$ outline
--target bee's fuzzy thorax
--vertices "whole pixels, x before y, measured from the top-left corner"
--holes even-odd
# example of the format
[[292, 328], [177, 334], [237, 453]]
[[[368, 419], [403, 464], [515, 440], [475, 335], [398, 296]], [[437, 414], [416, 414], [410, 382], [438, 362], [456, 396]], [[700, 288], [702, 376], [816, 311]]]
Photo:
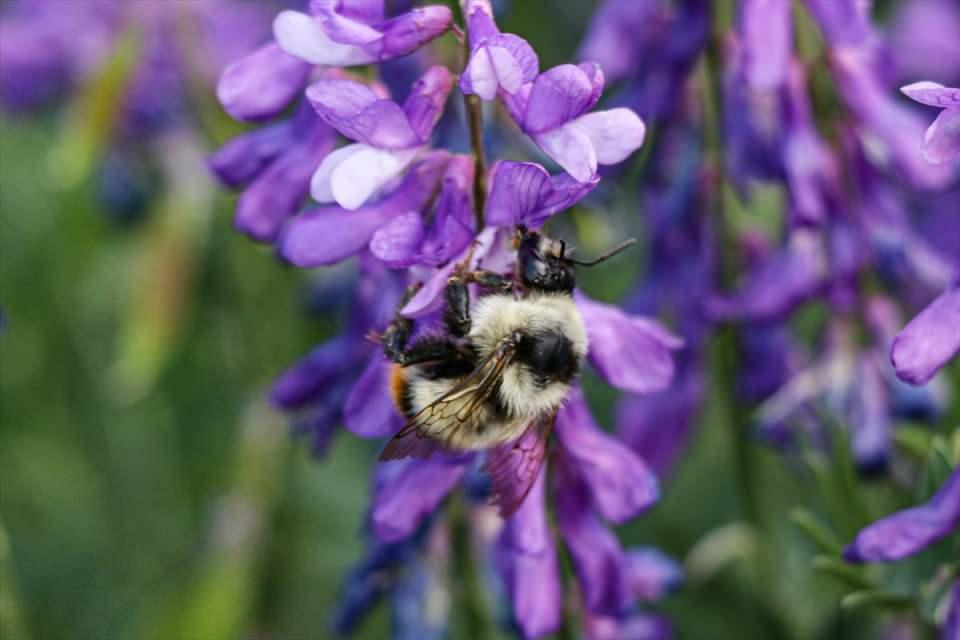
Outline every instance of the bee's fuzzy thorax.
[[[469, 338], [481, 358], [488, 354], [502, 338], [517, 330], [530, 334], [553, 332], [561, 334], [570, 340], [578, 369], [586, 355], [588, 346], [587, 333], [581, 316], [571, 296], [563, 294], [536, 293], [521, 300], [509, 295], [489, 295], [478, 300], [472, 312], [473, 322]], [[520, 363], [514, 363], [505, 370], [499, 392], [499, 400], [510, 415], [533, 418], [559, 408], [569, 392], [569, 381], [555, 381], [545, 386], [536, 383], [535, 376]]]

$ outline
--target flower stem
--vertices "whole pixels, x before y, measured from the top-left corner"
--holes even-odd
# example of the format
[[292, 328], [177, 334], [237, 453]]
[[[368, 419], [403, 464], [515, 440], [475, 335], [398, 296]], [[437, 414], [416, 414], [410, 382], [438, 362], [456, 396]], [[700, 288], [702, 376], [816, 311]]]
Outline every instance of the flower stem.
[[[477, 234], [485, 228], [484, 214], [486, 197], [486, 157], [483, 139], [483, 123], [482, 102], [477, 95], [464, 94], [464, 101], [467, 118], [472, 151], [475, 163], [474, 183], [473, 187], [475, 224]], [[468, 30], [464, 29], [464, 61], [463, 65], [465, 70], [471, 54], [471, 47]]]

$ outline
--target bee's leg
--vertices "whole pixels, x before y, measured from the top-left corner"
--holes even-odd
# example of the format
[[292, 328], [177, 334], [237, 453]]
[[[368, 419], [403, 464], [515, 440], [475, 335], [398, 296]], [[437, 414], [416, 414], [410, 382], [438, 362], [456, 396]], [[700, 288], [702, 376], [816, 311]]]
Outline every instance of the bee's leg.
[[453, 367], [468, 360], [463, 351], [451, 341], [440, 338], [428, 339], [418, 341], [409, 347], [401, 356], [402, 360], [401, 364], [405, 366], [420, 364], [427, 362], [444, 363], [449, 367]]
[[514, 281], [511, 276], [507, 276], [494, 272], [482, 270], [476, 270], [465, 275], [468, 281], [479, 284], [482, 287], [500, 293], [508, 293], [512, 291], [514, 286]]
[[404, 316], [399, 312], [419, 289], [419, 284], [408, 287], [401, 301], [393, 320], [379, 337], [387, 357], [399, 364], [404, 364], [404, 355], [407, 349], [407, 343], [413, 328], [413, 320]]
[[404, 364], [405, 355], [407, 348], [407, 342], [411, 333], [413, 324], [412, 320], [397, 314], [395, 318], [381, 335], [380, 340], [383, 346], [384, 351], [388, 358], [394, 362], [400, 364]]
[[456, 274], [449, 278], [444, 292], [445, 300], [445, 308], [443, 314], [443, 319], [449, 334], [455, 337], [465, 337], [469, 332], [471, 327], [470, 306], [470, 298], [466, 274]]

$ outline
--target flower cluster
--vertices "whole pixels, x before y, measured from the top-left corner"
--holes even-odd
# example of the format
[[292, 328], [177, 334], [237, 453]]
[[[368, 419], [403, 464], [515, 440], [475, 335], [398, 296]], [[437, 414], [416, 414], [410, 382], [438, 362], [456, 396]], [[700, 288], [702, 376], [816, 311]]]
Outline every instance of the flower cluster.
[[[378, 465], [369, 515], [370, 556], [347, 584], [349, 621], [379, 592], [367, 583], [383, 567], [417, 586], [391, 592], [395, 600], [442, 579], [421, 569], [458, 564], [434, 546], [453, 545], [460, 525], [440, 507], [453, 501], [474, 525], [476, 554], [496, 569], [515, 624], [526, 638], [548, 633], [563, 624], [564, 586], [551, 522], [573, 563], [583, 631], [591, 638], [664, 637], [668, 625], [638, 607], [676, 579], [675, 567], [655, 553], [624, 550], [608, 525], [625, 523], [653, 505], [659, 494], [657, 476], [670, 472], [688, 442], [709, 389], [706, 366], [717, 344], [725, 362], [718, 386], [730, 389], [735, 427], [753, 417], [757, 435], [791, 452], [826, 451], [836, 432], [844, 434], [859, 472], [880, 476], [890, 471], [899, 423], [940, 421], [951, 393], [941, 370], [960, 352], [960, 252], [955, 215], [960, 208], [960, 91], [960, 69], [941, 61], [958, 53], [960, 11], [948, 0], [914, 2], [884, 31], [874, 20], [869, 1], [818, 0], [742, 0], [728, 25], [720, 4], [699, 0], [604, 0], [594, 16], [574, 62], [542, 70], [539, 54], [523, 37], [500, 30], [490, 0], [462, 0], [462, 26], [446, 6], [407, 7], [390, 16], [377, 0], [313, 0], [306, 11], [282, 11], [273, 22], [274, 39], [227, 69], [218, 85], [219, 100], [231, 117], [258, 125], [223, 146], [209, 163], [225, 185], [240, 190], [235, 221], [238, 230], [273, 247], [285, 262], [305, 269], [352, 261], [358, 267], [347, 329], [283, 374], [272, 389], [276, 404], [292, 412], [321, 452], [338, 423], [365, 439], [410, 436], [390, 392], [401, 381], [370, 335], [389, 343], [399, 331], [435, 344], [461, 302], [447, 287], [472, 272], [485, 274], [465, 287], [474, 300], [526, 274], [511, 229], [540, 230], [553, 216], [586, 200], [612, 197], [607, 176], [619, 174], [637, 182], [646, 245], [642, 278], [620, 309], [571, 292], [589, 342], [586, 359], [600, 378], [624, 393], [615, 407], [615, 436], [597, 427], [580, 386], [573, 385], [557, 412], [553, 441], [542, 468], [503, 463], [500, 450], [445, 450], [411, 439], [389, 445], [387, 457], [415, 456]], [[487, 165], [487, 134], [537, 156], [526, 162], [501, 157]], [[956, 524], [936, 506], [913, 512], [912, 521], [937, 522], [935, 538]], [[897, 44], [924, 39], [930, 55], [899, 58]], [[457, 39], [464, 59], [452, 69], [442, 45]], [[521, 452], [538, 451], [528, 431], [513, 446]], [[623, 163], [646, 142], [650, 148], [624, 171]], [[502, 519], [484, 504], [491, 495], [500, 502]], [[495, 129], [483, 115], [495, 114], [509, 126]], [[956, 503], [948, 487], [935, 505]], [[914, 535], [894, 526], [898, 541]], [[669, 320], [675, 335], [653, 318]]]
[[[387, 16], [381, 1], [313, 0], [308, 12], [282, 11], [273, 22], [274, 40], [227, 68], [218, 85], [219, 100], [233, 118], [262, 124], [226, 144], [210, 158], [210, 167], [225, 185], [240, 189], [235, 224], [255, 240], [272, 243], [284, 261], [308, 269], [353, 259], [358, 267], [346, 331], [316, 349], [280, 377], [272, 389], [276, 405], [295, 412], [297, 424], [322, 452], [338, 423], [365, 439], [394, 436], [405, 423], [390, 395], [391, 364], [368, 337], [385, 330], [393, 317], [411, 325], [415, 336], [440, 332], [448, 280], [458, 273], [477, 269], [510, 277], [518, 268], [512, 228], [539, 229], [550, 217], [577, 204], [600, 184], [599, 167], [625, 161], [644, 142], [645, 124], [630, 108], [597, 109], [606, 80], [596, 63], [565, 64], [541, 72], [537, 53], [519, 36], [500, 32], [489, 0], [464, 1], [465, 31], [461, 34], [446, 6], [426, 6]], [[340, 626], [346, 628], [381, 590], [364, 587], [371, 571], [420, 576], [424, 555], [456, 525], [438, 512], [453, 490], [463, 486], [472, 518], [489, 520], [497, 534], [473, 533], [501, 577], [516, 623], [526, 637], [536, 637], [560, 628], [565, 590], [548, 513], [555, 511], [559, 532], [575, 566], [585, 626], [591, 637], [623, 637], [623, 633], [665, 634], [665, 621], [638, 611], [637, 604], [657, 599], [679, 580], [678, 567], [656, 551], [624, 550], [606, 523], [625, 523], [650, 507], [659, 496], [657, 477], [640, 456], [596, 425], [580, 388], [572, 388], [556, 416], [556, 446], [525, 488], [498, 474], [492, 455], [480, 450], [434, 452], [377, 466], [370, 515], [371, 555], [349, 581]], [[673, 353], [684, 344], [656, 321], [592, 300], [577, 290], [573, 297], [589, 340], [587, 359], [600, 376], [619, 389], [640, 395], [668, 388], [674, 375]], [[516, 125], [561, 171], [553, 174], [539, 163], [498, 160], [488, 168], [483, 142], [482, 101], [499, 103]], [[463, 94], [473, 150], [466, 155], [443, 148], [441, 127], [453, 93]], [[408, 88], [397, 89], [389, 71], [360, 75], [343, 68], [380, 64], [412, 53], [420, 77]], [[465, 40], [466, 62], [461, 70], [437, 64], [424, 45], [450, 32]], [[503, 522], [487, 504], [492, 491], [501, 502]]]

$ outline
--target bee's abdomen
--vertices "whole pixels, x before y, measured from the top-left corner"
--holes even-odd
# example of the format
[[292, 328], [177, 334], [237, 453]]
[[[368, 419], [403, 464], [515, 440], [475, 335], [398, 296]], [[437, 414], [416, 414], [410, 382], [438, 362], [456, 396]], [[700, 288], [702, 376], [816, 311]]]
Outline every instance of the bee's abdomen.
[[410, 383], [405, 369], [401, 365], [395, 364], [391, 367], [390, 376], [390, 390], [391, 396], [395, 405], [401, 414], [409, 418], [413, 416], [413, 404], [410, 391]]

